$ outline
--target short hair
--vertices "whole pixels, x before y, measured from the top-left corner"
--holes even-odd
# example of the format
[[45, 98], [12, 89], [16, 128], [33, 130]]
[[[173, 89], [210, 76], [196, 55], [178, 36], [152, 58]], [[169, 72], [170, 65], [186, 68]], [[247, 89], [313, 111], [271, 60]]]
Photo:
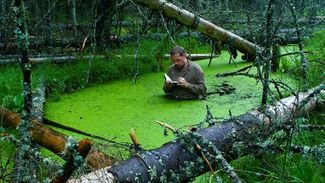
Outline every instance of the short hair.
[[183, 47], [179, 46], [175, 46], [175, 47], [171, 49], [170, 53], [170, 57], [171, 56], [178, 53], [183, 56], [186, 54], [185, 49]]

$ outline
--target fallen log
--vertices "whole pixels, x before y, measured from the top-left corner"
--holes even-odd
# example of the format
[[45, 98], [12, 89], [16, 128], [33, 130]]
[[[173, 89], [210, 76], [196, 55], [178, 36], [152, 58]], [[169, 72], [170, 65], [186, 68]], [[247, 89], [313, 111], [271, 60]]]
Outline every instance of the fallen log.
[[[32, 137], [33, 141], [38, 144], [56, 154], [66, 160], [69, 160], [69, 155], [64, 155], [65, 146], [67, 142], [67, 136], [61, 133], [47, 127], [43, 124], [40, 123], [35, 120], [32, 120], [32, 125], [31, 129]], [[96, 169], [111, 165], [116, 162], [115, 158], [109, 157], [103, 153], [92, 150], [88, 155], [86, 159], [87, 164], [92, 168]], [[0, 125], [9, 128], [16, 128], [19, 123], [21, 119], [17, 113], [0, 108]]]
[[[36, 55], [35, 56], [31, 55], [29, 60], [31, 61], [31, 64], [49, 63], [58, 64], [63, 64], [68, 63], [75, 62], [81, 59], [98, 58], [109, 59], [109, 57], [104, 55], [100, 55], [92, 56], [93, 55], [87, 56], [68, 55], [53, 55], [55, 56], [48, 55], [44, 55], [40, 56]], [[9, 56], [0, 58], [0, 65], [4, 65], [9, 64], [19, 63], [19, 62], [16, 56], [15, 58], [15, 55], [11, 55]]]
[[[311, 26], [317, 25], [321, 25], [325, 24], [325, 17], [317, 16], [319, 17], [314, 17], [310, 18], [304, 17], [298, 19], [298, 23], [302, 25]], [[250, 19], [248, 22], [247, 19], [226, 19], [222, 21], [223, 25], [230, 24], [232, 25], [237, 24], [243, 24], [252, 23], [256, 24], [260, 23], [261, 20], [257, 19]], [[290, 18], [281, 22], [285, 25], [292, 25], [293, 21], [292, 18]], [[228, 16], [231, 16], [229, 13], [228, 14]], [[225, 16], [224, 14], [223, 16]]]
[[[63, 52], [68, 48], [74, 48], [77, 50], [79, 50], [83, 44], [84, 39], [87, 36], [83, 37], [69, 38], [55, 39], [49, 40], [49, 38], [45, 37], [31, 37], [29, 47], [30, 50], [41, 50], [45, 48], [54, 47], [59, 47], [63, 49], [62, 53]], [[16, 39], [10, 39], [4, 44], [5, 43], [0, 43], [0, 53], [9, 53], [16, 52], [17, 46], [14, 41]], [[110, 36], [109, 40], [106, 40], [113, 43], [118, 47], [122, 46], [121, 45], [121, 41], [120, 37], [116, 36]], [[92, 38], [88, 38], [90, 39], [84, 44], [88, 46], [93, 42]]]
[[[91, 56], [93, 55], [87, 56], [67, 55], [57, 55], [53, 56], [49, 55], [45, 55], [39, 56], [35, 55], [35, 56], [31, 55], [29, 60], [31, 61], [31, 64], [49, 63], [58, 64], [62, 64], [75, 62], [81, 59], [85, 59], [94, 58], [99, 59], [97, 58], [110, 59], [113, 57], [102, 55]], [[14, 55], [10, 55], [7, 57], [4, 56], [0, 57], [0, 65], [19, 63], [18, 59]], [[207, 59], [208, 59], [212, 56], [209, 54], [191, 54], [191, 57], [192, 61]], [[120, 58], [124, 57], [125, 58], [133, 58], [136, 56], [134, 55], [114, 55], [114, 57]], [[170, 56], [170, 55], [165, 53], [164, 58], [169, 60]], [[150, 55], [138, 55], [138, 57], [150, 57]], [[213, 58], [217, 57], [217, 55], [212, 55]]]
[[248, 41], [231, 32], [228, 31], [192, 13], [164, 0], [135, 0], [134, 2], [141, 5], [148, 7], [153, 10], [158, 10], [163, 12], [167, 16], [171, 18], [175, 18], [179, 22], [185, 25], [193, 28], [206, 35], [219, 41], [224, 42], [230, 45], [243, 53], [247, 53], [249, 55], [253, 57], [256, 55], [256, 52], [262, 50], [259, 46]]
[[[209, 154], [216, 155], [211, 149], [216, 148], [220, 150], [228, 161], [237, 158], [237, 154], [233, 149], [233, 145], [237, 142], [251, 143], [258, 139], [263, 140], [273, 133], [277, 125], [283, 124], [295, 118], [303, 115], [317, 108], [317, 102], [313, 89], [306, 93], [300, 93], [297, 98], [293, 96], [285, 98], [274, 104], [269, 106], [265, 113], [255, 110], [236, 117], [197, 131], [189, 133], [182, 139], [164, 144], [162, 147], [148, 151], [144, 151], [136, 155], [109, 168], [104, 168], [70, 181], [72, 183], [100, 182], [104, 183], [113, 182], [160, 182], [164, 181], [183, 182], [189, 181], [193, 178], [198, 176], [210, 170], [201, 159], [198, 153], [187, 151], [185, 147], [189, 140], [194, 140], [203, 144], [199, 144], [203, 149], [207, 148]], [[216, 167], [216, 163], [210, 156], [210, 160], [212, 167]], [[308, 98], [311, 99], [301, 107], [301, 103]], [[200, 138], [196, 139], [186, 137], [193, 137], [193, 134]], [[320, 93], [325, 94], [324, 88]], [[203, 141], [209, 142], [204, 144]], [[319, 87], [314, 90], [319, 90]]]
[[[217, 55], [213, 55], [211, 56], [211, 54], [190, 54], [192, 55], [187, 54], [187, 58], [190, 59], [192, 60], [190, 61], [195, 61], [200, 60], [209, 59], [212, 58], [210, 57], [215, 58], [219, 56]], [[170, 58], [170, 54], [165, 54], [164, 57], [165, 59], [169, 59]]]

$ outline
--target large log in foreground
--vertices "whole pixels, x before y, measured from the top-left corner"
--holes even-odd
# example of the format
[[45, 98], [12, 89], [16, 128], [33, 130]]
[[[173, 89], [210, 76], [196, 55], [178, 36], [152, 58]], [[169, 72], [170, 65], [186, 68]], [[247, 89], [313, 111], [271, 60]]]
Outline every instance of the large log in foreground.
[[[189, 133], [179, 140], [167, 143], [159, 148], [143, 152], [117, 164], [109, 168], [102, 169], [85, 175], [78, 179], [69, 181], [74, 183], [81, 182], [100, 182], [104, 183], [113, 182], [170, 182], [185, 182], [208, 171], [209, 167], [201, 159], [199, 153], [189, 150], [185, 146], [190, 146], [192, 141], [199, 145], [204, 149], [211, 154], [208, 158], [211, 163], [212, 167], [216, 167], [216, 153], [212, 150], [216, 148], [221, 151], [227, 160], [231, 160], [237, 157], [237, 153], [233, 151], [233, 145], [237, 142], [253, 142], [257, 139], [263, 140], [271, 134], [277, 126], [297, 117], [305, 114], [316, 109], [317, 105], [316, 99], [312, 90], [307, 93], [300, 93], [298, 99], [294, 96], [283, 99], [273, 105], [270, 106], [265, 114], [257, 110], [252, 111], [235, 118], [227, 120], [223, 122], [204, 129]], [[324, 86], [316, 88], [325, 95]], [[299, 106], [308, 99], [312, 98], [303, 107]]]
[[[40, 123], [35, 120], [32, 120], [32, 125], [31, 130], [32, 138], [34, 142], [51, 151], [66, 160], [69, 160], [69, 155], [63, 154], [64, 152], [68, 137], [65, 135], [52, 129], [45, 126], [45, 125]], [[100, 152], [96, 151], [92, 151], [87, 155], [86, 162], [92, 169], [96, 169], [111, 165], [115, 163], [115, 159], [108, 156]], [[21, 119], [17, 113], [0, 108], [0, 125], [9, 128], [16, 128], [19, 123]], [[88, 148], [78, 147], [78, 149], [86, 149]], [[89, 145], [84, 143], [85, 147]]]
[[187, 26], [191, 27], [208, 36], [222, 42], [226, 43], [235, 48], [243, 53], [246, 53], [251, 56], [256, 56], [256, 51], [261, 50], [259, 46], [248, 41], [231, 32], [228, 31], [202, 18], [201, 18], [194, 14], [188, 11], [176, 6], [175, 5], [164, 0], [136, 0], [133, 2], [149, 7], [150, 9], [162, 11], [165, 15], [171, 18], [175, 18], [179, 22]]

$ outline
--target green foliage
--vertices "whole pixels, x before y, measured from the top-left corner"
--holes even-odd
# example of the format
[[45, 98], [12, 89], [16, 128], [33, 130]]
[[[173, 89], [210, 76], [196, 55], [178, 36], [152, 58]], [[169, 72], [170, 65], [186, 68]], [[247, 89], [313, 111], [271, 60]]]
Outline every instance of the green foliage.
[[[312, 38], [305, 40], [305, 44], [304, 51], [311, 53], [305, 53], [308, 61], [307, 64], [307, 78], [308, 88], [314, 87], [320, 83], [325, 79], [325, 67], [324, 63], [325, 53], [325, 31], [323, 30], [314, 33]], [[281, 58], [280, 65], [281, 71], [286, 73], [290, 75], [297, 80], [299, 85], [302, 86], [302, 75], [301, 58], [299, 54], [288, 56]], [[296, 47], [289, 46], [284, 48], [285, 52], [297, 52], [300, 50]]]
[[290, 61], [286, 58], [282, 58], [280, 64], [281, 72], [288, 72], [290, 69], [290, 65], [291, 67]]
[[[309, 60], [307, 73], [308, 83], [310, 87], [317, 85], [323, 81], [324, 81], [325, 77], [325, 67], [324, 63], [325, 53], [325, 30], [321, 30], [323, 31], [316, 32], [314, 33], [312, 38], [311, 39], [306, 41], [306, 50], [312, 50], [313, 52], [314, 53], [308, 55], [308, 60]], [[318, 62], [320, 61], [324, 62], [322, 63]]]
[[[232, 162], [233, 167], [237, 170], [239, 177], [243, 178], [247, 182], [278, 182], [276, 183], [285, 182], [322, 182], [325, 172], [325, 165], [323, 161], [324, 157], [324, 150], [322, 144], [324, 143], [325, 133], [324, 131], [315, 131], [311, 132], [307, 131], [299, 131], [293, 135], [292, 144], [305, 147], [313, 147], [317, 146], [321, 147], [316, 149], [310, 154], [294, 154], [290, 152], [288, 154], [284, 153], [277, 153], [269, 152], [258, 157], [251, 156], [246, 156]], [[297, 119], [297, 124], [310, 124], [325, 125], [324, 109], [310, 114], [308, 120], [301, 118]], [[272, 144], [283, 144], [286, 140], [283, 131], [276, 134], [273, 138]], [[285, 169], [283, 172], [283, 165], [285, 162]]]

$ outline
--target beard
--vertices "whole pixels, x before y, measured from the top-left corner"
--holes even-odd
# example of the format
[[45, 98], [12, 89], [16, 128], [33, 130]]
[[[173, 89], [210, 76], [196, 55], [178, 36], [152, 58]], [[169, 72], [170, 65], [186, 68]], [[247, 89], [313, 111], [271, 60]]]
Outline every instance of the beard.
[[178, 70], [182, 70], [184, 67], [184, 65], [174, 65], [174, 67]]

